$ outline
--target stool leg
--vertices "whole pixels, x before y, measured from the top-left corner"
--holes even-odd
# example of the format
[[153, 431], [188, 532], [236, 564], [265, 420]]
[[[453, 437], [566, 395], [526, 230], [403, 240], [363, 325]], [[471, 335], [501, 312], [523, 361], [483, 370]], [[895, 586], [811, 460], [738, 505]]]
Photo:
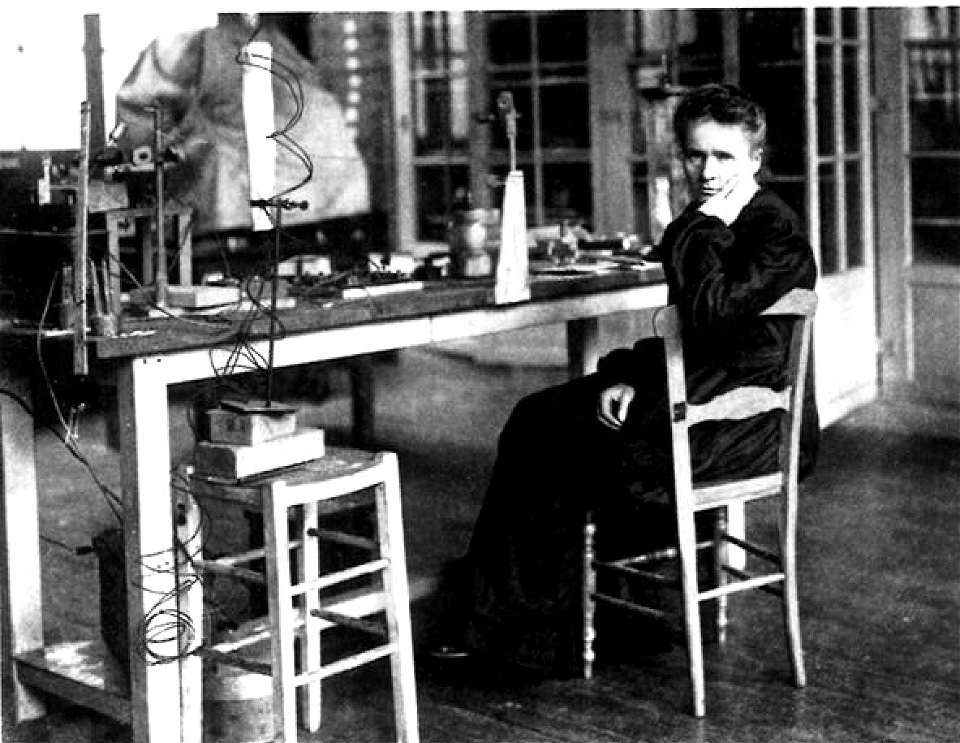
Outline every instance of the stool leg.
[[593, 565], [595, 554], [595, 541], [596, 525], [591, 515], [588, 515], [584, 528], [582, 596], [583, 624], [583, 678], [588, 679], [592, 678], [593, 664], [595, 659], [594, 642], [596, 636], [595, 625], [595, 614], [596, 608], [593, 595], [596, 591], [596, 571]]
[[[321, 622], [316, 613], [320, 607], [318, 590], [310, 590], [304, 596], [304, 634], [300, 641], [299, 654], [301, 673], [312, 673], [320, 670], [321, 660]], [[315, 531], [319, 527], [317, 502], [311, 501], [302, 506], [302, 519], [298, 522], [302, 546], [298, 569], [300, 582], [308, 583], [317, 580], [319, 576], [319, 541]], [[303, 727], [312, 732], [319, 730], [321, 719], [321, 680], [314, 680], [298, 689], [298, 701], [300, 708], [300, 717]]]
[[193, 636], [181, 641], [180, 673], [181, 677], [181, 736], [184, 741], [199, 743], [202, 737], [202, 658], [190, 652], [204, 643], [205, 621], [203, 607], [203, 585], [193, 560], [202, 557], [203, 544], [201, 511], [193, 496], [188, 493], [182, 493], [178, 496], [178, 509], [176, 530], [178, 545], [176, 565], [178, 588], [178, 609], [184, 622], [193, 628]]
[[409, 590], [407, 581], [398, 467], [396, 455], [392, 453], [383, 453], [383, 464], [385, 474], [383, 483], [377, 486], [377, 527], [381, 553], [390, 563], [383, 576], [386, 599], [386, 616], [390, 641], [397, 647], [391, 655], [392, 684], [398, 743], [418, 743], [419, 739], [414, 663], [412, 648], [412, 631], [409, 612]]
[[284, 494], [286, 487], [282, 482], [264, 488], [263, 499], [265, 508], [264, 519], [267, 592], [270, 622], [274, 725], [276, 740], [291, 743], [297, 742], [295, 679], [294, 650], [295, 612], [288, 593], [291, 584], [288, 516]]

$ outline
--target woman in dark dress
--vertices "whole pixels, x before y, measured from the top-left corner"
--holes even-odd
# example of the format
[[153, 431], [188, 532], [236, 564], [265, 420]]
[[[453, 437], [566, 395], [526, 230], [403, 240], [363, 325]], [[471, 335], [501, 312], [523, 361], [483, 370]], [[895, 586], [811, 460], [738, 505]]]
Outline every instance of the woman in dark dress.
[[[597, 373], [533, 394], [518, 403], [501, 433], [496, 462], [446, 622], [444, 645], [434, 649], [441, 658], [473, 653], [553, 675], [577, 673], [581, 640], [580, 561], [585, 510], [626, 498], [626, 493], [657, 485], [671, 476], [670, 443], [662, 343], [643, 339], [631, 349], [619, 349], [601, 359]], [[781, 380], [790, 331], [778, 322], [757, 315], [792, 288], [814, 288], [817, 274], [814, 257], [795, 214], [774, 192], [757, 184], [767, 126], [762, 108], [733, 86], [711, 85], [690, 92], [677, 108], [674, 125], [693, 202], [666, 230], [659, 250], [669, 288], [669, 301], [679, 306], [683, 322], [688, 394], [694, 403], [748, 382], [767, 384]], [[701, 425], [691, 429], [694, 478], [715, 478], [727, 473], [760, 474], [775, 467], [779, 426], [774, 414], [744, 420]], [[815, 459], [819, 432], [812, 384], [807, 384], [800, 468], [809, 472]]]

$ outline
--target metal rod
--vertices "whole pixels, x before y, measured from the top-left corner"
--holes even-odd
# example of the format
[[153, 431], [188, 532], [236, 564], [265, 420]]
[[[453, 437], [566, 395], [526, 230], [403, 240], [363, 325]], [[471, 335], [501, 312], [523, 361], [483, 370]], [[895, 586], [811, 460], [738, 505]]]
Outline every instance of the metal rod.
[[272, 264], [272, 273], [270, 307], [270, 315], [268, 345], [268, 356], [266, 376], [266, 385], [265, 402], [267, 407], [271, 407], [273, 392], [274, 355], [277, 300], [279, 288], [279, 269], [281, 249], [281, 225], [283, 204], [278, 200], [275, 205], [274, 240], [274, 250]]
[[154, 150], [153, 154], [154, 162], [156, 198], [156, 238], [157, 242], [156, 253], [157, 257], [156, 278], [156, 298], [155, 302], [158, 307], [166, 307], [166, 302], [168, 281], [166, 259], [164, 227], [165, 216], [164, 211], [164, 173], [162, 133], [162, 108], [158, 105], [153, 107], [154, 123]]

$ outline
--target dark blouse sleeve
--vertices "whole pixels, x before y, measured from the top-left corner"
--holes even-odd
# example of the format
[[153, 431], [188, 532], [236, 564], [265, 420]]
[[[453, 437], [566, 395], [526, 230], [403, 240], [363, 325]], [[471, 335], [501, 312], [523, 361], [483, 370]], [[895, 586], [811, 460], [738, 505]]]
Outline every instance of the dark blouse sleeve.
[[[816, 280], [816, 267], [809, 244], [800, 229], [796, 215], [771, 191], [761, 190], [732, 225], [693, 209], [686, 210], [666, 230], [660, 249], [669, 292], [669, 303], [678, 304], [685, 326], [702, 339], [717, 338], [743, 320], [754, 317], [791, 289], [797, 287], [813, 288]], [[632, 382], [637, 378], [636, 369], [650, 349], [642, 341], [632, 349], [620, 349], [602, 358], [597, 370], [607, 382]]]
[[813, 288], [816, 270], [809, 244], [799, 229], [795, 215], [773, 195], [761, 191], [729, 228], [719, 219], [693, 211], [680, 218], [672, 232], [664, 265], [670, 289], [670, 301], [677, 304], [687, 325], [698, 330], [722, 330], [744, 319], [753, 317], [795, 287]]

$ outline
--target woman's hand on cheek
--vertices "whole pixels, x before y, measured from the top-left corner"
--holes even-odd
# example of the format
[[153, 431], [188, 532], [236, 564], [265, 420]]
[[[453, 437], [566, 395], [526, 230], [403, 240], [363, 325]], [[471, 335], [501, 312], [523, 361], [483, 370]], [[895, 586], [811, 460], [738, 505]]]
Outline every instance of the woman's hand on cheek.
[[705, 200], [698, 209], [701, 213], [719, 218], [728, 226], [736, 219], [759, 188], [754, 178], [747, 176], [733, 175], [724, 185], [721, 191]]

